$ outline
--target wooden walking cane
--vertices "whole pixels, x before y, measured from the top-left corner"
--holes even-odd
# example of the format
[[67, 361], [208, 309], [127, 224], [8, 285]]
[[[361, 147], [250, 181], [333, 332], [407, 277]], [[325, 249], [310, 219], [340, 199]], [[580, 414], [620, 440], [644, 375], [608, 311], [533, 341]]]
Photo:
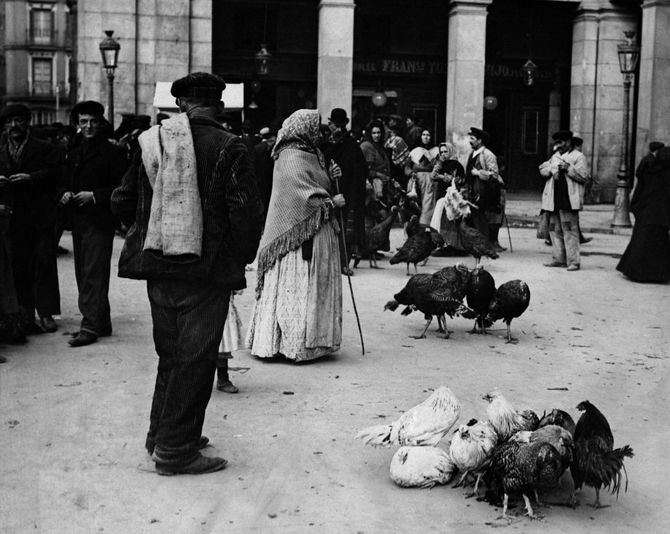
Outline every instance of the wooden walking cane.
[[[355, 300], [353, 288], [349, 271], [349, 258], [347, 250], [346, 237], [346, 228], [344, 225], [341, 209], [338, 213], [342, 235], [342, 239], [345, 257], [347, 261], [346, 274], [350, 291], [354, 311], [358, 328], [361, 343], [362, 355], [365, 355], [365, 349], [362, 330]], [[333, 179], [335, 183], [336, 193], [340, 195], [339, 182], [339, 176], [335, 176], [333, 172], [333, 165], [337, 165], [332, 161], [330, 168]]]

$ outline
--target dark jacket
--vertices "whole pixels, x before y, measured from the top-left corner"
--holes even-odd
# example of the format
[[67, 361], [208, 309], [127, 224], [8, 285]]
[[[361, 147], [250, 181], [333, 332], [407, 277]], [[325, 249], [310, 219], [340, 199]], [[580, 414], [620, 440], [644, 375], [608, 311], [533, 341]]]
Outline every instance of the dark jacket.
[[197, 167], [199, 191], [203, 210], [203, 233], [201, 257], [197, 259], [163, 256], [160, 252], [143, 250], [150, 214], [152, 190], [139, 154], [123, 178], [121, 186], [112, 193], [112, 209], [129, 228], [119, 262], [119, 277], [137, 279], [198, 281], [231, 290], [246, 288], [245, 265], [254, 261], [262, 229], [262, 206], [258, 196], [251, 160], [243, 141], [223, 129], [219, 123], [207, 117], [190, 117]]
[[659, 150], [655, 158], [638, 176], [638, 182], [631, 200], [631, 210], [635, 216], [635, 226], [652, 225], [670, 229], [670, 147], [665, 147]]
[[100, 136], [90, 141], [82, 141], [71, 149], [66, 156], [64, 174], [58, 195], [59, 199], [67, 190], [75, 194], [82, 191], [91, 191], [94, 195], [95, 202], [78, 208], [72, 201], [67, 207], [75, 217], [83, 217], [87, 223], [102, 229], [113, 230], [115, 226], [116, 220], [111, 211], [110, 204], [111, 193], [119, 184], [128, 164], [124, 150], [116, 146], [105, 138]]
[[345, 216], [349, 213], [353, 214], [352, 221], [356, 244], [365, 248], [365, 207], [366, 185], [368, 170], [366, 162], [360, 147], [348, 132], [340, 143], [329, 143], [325, 150], [326, 158], [338, 164], [342, 171], [339, 187], [339, 192], [345, 196], [346, 205], [343, 211]]
[[0, 175], [9, 176], [19, 173], [28, 173], [31, 177], [28, 183], [7, 185], [0, 190], [0, 203], [12, 206], [14, 224], [29, 224], [36, 228], [44, 229], [53, 226], [56, 220], [56, 212], [57, 193], [62, 161], [62, 154], [60, 148], [45, 141], [36, 138], [30, 133], [19, 162], [15, 164], [9, 154], [8, 147], [8, 141], [5, 136], [0, 143]]
[[263, 204], [264, 214], [267, 215], [267, 211], [271, 195], [273, 178], [274, 160], [271, 156], [272, 146], [268, 142], [262, 141], [255, 146], [253, 150], [253, 161], [256, 181], [260, 197]]

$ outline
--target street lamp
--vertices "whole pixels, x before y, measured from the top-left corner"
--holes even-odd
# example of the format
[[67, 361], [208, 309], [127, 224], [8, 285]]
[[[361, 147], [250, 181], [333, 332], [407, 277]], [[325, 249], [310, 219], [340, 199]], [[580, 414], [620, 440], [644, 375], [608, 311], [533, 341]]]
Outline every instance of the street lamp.
[[99, 43], [99, 47], [101, 54], [104, 67], [107, 75], [108, 83], [107, 108], [108, 120], [112, 127], [114, 123], [114, 99], [113, 88], [114, 74], [118, 64], [118, 59], [120, 48], [119, 42], [113, 38], [113, 31], [107, 29], [105, 33], [107, 37]]
[[629, 196], [629, 190], [631, 186], [629, 168], [629, 126], [630, 104], [630, 89], [639, 58], [640, 48], [633, 41], [636, 31], [625, 31], [626, 43], [618, 44], [618, 53], [620, 70], [624, 77], [624, 100], [620, 166], [617, 175], [617, 185], [613, 218], [611, 226], [616, 227], [631, 227]]
[[256, 70], [256, 74], [263, 76], [267, 75], [269, 71], [269, 63], [273, 55], [267, 50], [267, 43], [261, 43], [259, 51], [255, 54]]

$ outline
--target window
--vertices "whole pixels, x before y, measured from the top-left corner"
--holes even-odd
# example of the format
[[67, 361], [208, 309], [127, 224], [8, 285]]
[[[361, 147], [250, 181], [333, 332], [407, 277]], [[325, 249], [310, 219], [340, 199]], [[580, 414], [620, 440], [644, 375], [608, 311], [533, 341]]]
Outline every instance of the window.
[[53, 75], [53, 58], [32, 57], [32, 95], [52, 95]]
[[30, 32], [31, 42], [37, 44], [51, 44], [54, 38], [54, 13], [50, 7], [41, 5], [31, 6], [30, 13]]

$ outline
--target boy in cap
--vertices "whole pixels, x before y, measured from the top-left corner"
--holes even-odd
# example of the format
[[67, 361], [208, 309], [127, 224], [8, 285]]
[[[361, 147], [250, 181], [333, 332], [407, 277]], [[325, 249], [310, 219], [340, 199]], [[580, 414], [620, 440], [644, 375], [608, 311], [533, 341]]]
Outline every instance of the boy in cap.
[[139, 139], [141, 149], [112, 198], [112, 207], [129, 229], [119, 263], [119, 276], [146, 280], [153, 324], [154, 343], [159, 359], [148, 432], [145, 445], [155, 463], [157, 473], [163, 475], [211, 473], [225, 468], [227, 461], [223, 458], [203, 456], [200, 451], [209, 441], [201, 432], [216, 370], [218, 350], [228, 309], [230, 291], [246, 287], [245, 265], [253, 261], [260, 240], [262, 211], [255, 184], [252, 165], [244, 142], [238, 137], [225, 131], [219, 120], [223, 109], [221, 97], [225, 84], [220, 77], [207, 73], [192, 73], [173, 82], [171, 91], [181, 112], [142, 134]]
[[[61, 152], [58, 147], [34, 136], [31, 127], [31, 109], [21, 104], [7, 105], [0, 114], [0, 119], [4, 132], [0, 149], [0, 203], [12, 209], [8, 233], [16, 294], [21, 311], [23, 328], [27, 333], [54, 332], [58, 328], [52, 316], [60, 313], [60, 299], [57, 268], [56, 222], [57, 216], [55, 197], [61, 170]], [[35, 310], [40, 319], [38, 324], [35, 320]]]
[[71, 114], [72, 122], [79, 128], [78, 141], [66, 157], [64, 180], [58, 195], [59, 205], [68, 209], [71, 215], [75, 273], [78, 290], [78, 303], [82, 318], [79, 331], [69, 342], [70, 347], [80, 347], [96, 342], [100, 336], [110, 336], [112, 332], [109, 298], [109, 287], [112, 253], [116, 222], [110, 208], [110, 198], [112, 191], [119, 183], [127, 167], [127, 160], [123, 150], [108, 140], [102, 130], [104, 107], [96, 101], [85, 101], [74, 105]]
[[549, 230], [553, 251], [553, 258], [551, 262], [544, 264], [548, 267], [567, 267], [568, 272], [580, 270], [579, 213], [583, 204], [583, 188], [589, 177], [584, 155], [580, 151], [571, 150], [572, 131], [562, 130], [552, 136], [556, 149], [549, 160], [541, 164], [539, 168], [540, 173], [546, 180], [542, 198], [542, 210], [549, 212]]

